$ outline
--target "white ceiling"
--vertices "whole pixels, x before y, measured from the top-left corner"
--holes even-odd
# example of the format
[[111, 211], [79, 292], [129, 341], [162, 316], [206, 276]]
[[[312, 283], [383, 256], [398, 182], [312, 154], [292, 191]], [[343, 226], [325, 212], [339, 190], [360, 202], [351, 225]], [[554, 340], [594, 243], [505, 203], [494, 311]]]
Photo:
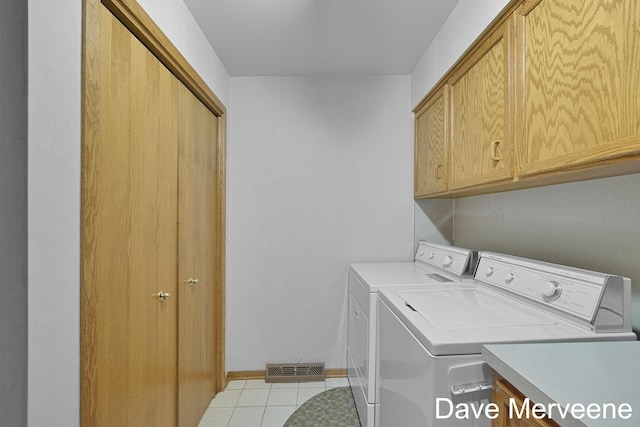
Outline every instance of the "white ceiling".
[[375, 75], [406, 75], [410, 74], [458, 0], [184, 0], [193, 15], [231, 76], [275, 76], [356, 74]]

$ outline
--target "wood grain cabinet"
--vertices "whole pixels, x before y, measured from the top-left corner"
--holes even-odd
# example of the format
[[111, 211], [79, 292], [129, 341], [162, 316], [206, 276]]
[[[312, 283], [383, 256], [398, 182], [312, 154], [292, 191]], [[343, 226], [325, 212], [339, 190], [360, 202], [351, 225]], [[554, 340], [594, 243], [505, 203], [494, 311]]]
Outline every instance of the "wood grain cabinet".
[[519, 410], [524, 406], [525, 396], [508, 382], [499, 376], [494, 374], [494, 378], [492, 396], [492, 402], [496, 404], [499, 408], [498, 417], [492, 420], [492, 427], [559, 427], [556, 422], [546, 417], [539, 419], [532, 416], [528, 418], [521, 418], [509, 417], [510, 410], [510, 406], [515, 405]]
[[509, 61], [511, 20], [510, 19], [495, 29], [492, 33], [452, 76], [449, 80], [451, 97], [450, 110], [450, 173], [449, 188], [453, 190], [467, 188], [498, 181], [507, 180], [512, 177], [511, 158], [513, 139], [510, 131], [511, 115], [509, 85], [510, 72]]
[[446, 192], [449, 168], [448, 131], [448, 91], [444, 88], [415, 112], [415, 179], [414, 186], [415, 196], [419, 197]]
[[[640, 172], [640, 30], [640, 3], [634, 0], [589, 0], [578, 2], [567, 0], [514, 0], [423, 100], [416, 109], [416, 197], [456, 197]], [[446, 143], [437, 146], [445, 149], [446, 190], [431, 185], [434, 165], [424, 167], [431, 161], [428, 156], [439, 157], [429, 136], [441, 134]], [[423, 118], [425, 104], [434, 104], [442, 91], [449, 92], [448, 103], [449, 113], [442, 116], [449, 131], [441, 132], [439, 122]]]
[[593, 164], [605, 160], [640, 152], [640, 30], [640, 3], [636, 0], [594, 1], [550, 0], [526, 0], [516, 11], [518, 58], [517, 72], [518, 86], [518, 174], [523, 176]]

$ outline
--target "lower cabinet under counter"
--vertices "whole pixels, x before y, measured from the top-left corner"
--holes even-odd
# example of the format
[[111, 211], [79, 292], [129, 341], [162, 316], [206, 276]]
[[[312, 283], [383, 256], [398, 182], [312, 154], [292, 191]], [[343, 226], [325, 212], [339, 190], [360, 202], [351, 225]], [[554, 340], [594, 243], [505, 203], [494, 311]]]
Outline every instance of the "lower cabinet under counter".
[[559, 425], [554, 421], [548, 418], [544, 412], [538, 411], [534, 402], [532, 402], [517, 389], [498, 374], [494, 372], [493, 376], [492, 393], [492, 403], [496, 404], [498, 409], [497, 418], [492, 420], [492, 427], [558, 427]]

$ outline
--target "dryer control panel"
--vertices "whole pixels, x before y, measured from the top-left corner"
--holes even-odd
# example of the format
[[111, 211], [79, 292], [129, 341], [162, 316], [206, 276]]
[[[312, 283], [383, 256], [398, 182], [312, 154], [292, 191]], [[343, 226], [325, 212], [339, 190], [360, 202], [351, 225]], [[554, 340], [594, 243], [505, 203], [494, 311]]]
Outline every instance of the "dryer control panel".
[[452, 274], [458, 278], [462, 278], [465, 274], [472, 275], [474, 271], [470, 269], [475, 267], [474, 260], [475, 251], [449, 246], [443, 246], [427, 242], [421, 241], [418, 246], [415, 257], [415, 261], [424, 263]]

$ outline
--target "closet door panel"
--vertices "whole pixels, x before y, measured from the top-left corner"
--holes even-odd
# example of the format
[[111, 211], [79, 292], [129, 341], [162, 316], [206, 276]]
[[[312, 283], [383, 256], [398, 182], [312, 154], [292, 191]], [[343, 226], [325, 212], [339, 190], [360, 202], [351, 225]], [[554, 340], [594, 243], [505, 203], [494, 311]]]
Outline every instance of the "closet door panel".
[[96, 322], [98, 330], [96, 343], [97, 375], [96, 424], [102, 426], [176, 426], [176, 342], [177, 324], [176, 299], [159, 300], [158, 295], [161, 291], [172, 296], [176, 294], [177, 176], [177, 117], [178, 85], [173, 75], [109, 12], [102, 7], [101, 20], [102, 61], [100, 95], [100, 128], [92, 164], [88, 166], [92, 184], [90, 205], [95, 216], [93, 221], [84, 226], [95, 248], [95, 276], [89, 286], [94, 286], [97, 295]]
[[214, 287], [215, 241], [219, 237], [215, 235], [216, 215], [216, 176], [218, 120], [187, 88], [181, 85], [180, 93], [179, 206], [179, 275], [180, 279], [179, 324], [179, 426], [196, 426], [215, 393], [215, 372], [216, 362], [214, 350], [215, 335], [214, 320]]

